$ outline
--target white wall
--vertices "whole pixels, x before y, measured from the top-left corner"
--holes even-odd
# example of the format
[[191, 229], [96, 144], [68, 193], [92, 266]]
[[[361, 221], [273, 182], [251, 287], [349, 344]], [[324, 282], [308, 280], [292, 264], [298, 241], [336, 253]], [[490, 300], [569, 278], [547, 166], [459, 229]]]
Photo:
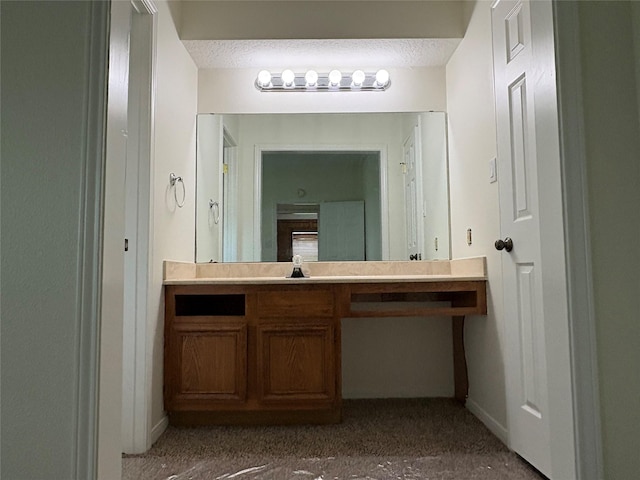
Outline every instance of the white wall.
[[376, 38], [461, 38], [464, 33], [464, 26], [461, 14], [462, 2], [447, 0], [431, 0], [427, 2], [403, 1], [385, 1], [367, 2], [343, 0], [339, 3], [320, 1], [290, 2], [223, 2], [182, 0], [184, 15], [183, 27], [181, 33], [183, 39], [324, 39], [370, 39], [374, 34]]
[[99, 278], [101, 241], [111, 245], [117, 232], [102, 231], [101, 203], [106, 89], [107, 42], [109, 4], [93, 5], [83, 2], [0, 2], [2, 74], [1, 156], [2, 164], [1, 348], [2, 352], [1, 399], [1, 477], [6, 479], [89, 478], [94, 476], [95, 419], [97, 350], [95, 343], [99, 321]]
[[602, 435], [604, 454], [604, 478], [619, 479], [636, 477], [640, 468], [638, 449], [640, 442], [640, 377], [638, 367], [640, 363], [640, 250], [637, 243], [640, 233], [640, 150], [639, 91], [635, 75], [640, 67], [640, 41], [640, 30], [640, 8], [632, 2], [580, 2], [579, 9], [584, 119], [591, 249], [601, 408]]
[[[480, 1], [469, 6], [471, 18], [465, 37], [447, 65], [447, 99], [451, 204], [452, 258], [482, 255], [487, 256], [488, 280], [488, 316], [467, 317], [465, 328], [465, 339], [470, 385], [468, 407], [484, 421], [492, 431], [505, 440], [507, 423], [503, 355], [503, 321], [501, 259], [493, 244], [500, 234], [498, 183], [488, 183], [489, 160], [496, 156], [496, 124], [494, 104], [490, 2]], [[467, 228], [472, 228], [472, 245], [466, 245]]]
[[[163, 427], [164, 412], [162, 395], [163, 379], [163, 340], [164, 310], [162, 280], [162, 262], [166, 259], [192, 262], [194, 258], [195, 204], [195, 165], [197, 86], [197, 68], [179, 40], [169, 6], [167, 1], [155, 1], [158, 9], [157, 54], [157, 75], [155, 117], [155, 134], [152, 185], [152, 217], [150, 254], [151, 276], [149, 287], [148, 315], [150, 384], [152, 403], [150, 413], [150, 425], [156, 435]], [[184, 208], [177, 208], [169, 182], [170, 172], [183, 177], [186, 190]]]
[[422, 219], [424, 239], [422, 254], [423, 260], [444, 259], [450, 259], [450, 220], [449, 209], [441, 208], [449, 202], [449, 182], [446, 114], [442, 112], [430, 112], [420, 114], [420, 140], [422, 156], [422, 181], [423, 205], [420, 210], [424, 215]]

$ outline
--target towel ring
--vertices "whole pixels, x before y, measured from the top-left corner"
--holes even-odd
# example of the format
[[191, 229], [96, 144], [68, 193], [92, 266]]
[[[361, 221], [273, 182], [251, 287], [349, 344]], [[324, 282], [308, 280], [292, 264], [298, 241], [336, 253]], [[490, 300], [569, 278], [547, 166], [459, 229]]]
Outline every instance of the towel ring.
[[[178, 176], [171, 172], [169, 177], [170, 181], [170, 186], [174, 188], [174, 196], [176, 204], [181, 209], [184, 205], [186, 197], [186, 188], [183, 180], [181, 176]], [[183, 193], [181, 202], [178, 199], [177, 188], [176, 184], [181, 182]]]
[[209, 201], [209, 207], [210, 219], [212, 214], [213, 216], [213, 223], [217, 225], [218, 223], [219, 225], [220, 215], [220, 207], [219, 202], [215, 201], [211, 198]]

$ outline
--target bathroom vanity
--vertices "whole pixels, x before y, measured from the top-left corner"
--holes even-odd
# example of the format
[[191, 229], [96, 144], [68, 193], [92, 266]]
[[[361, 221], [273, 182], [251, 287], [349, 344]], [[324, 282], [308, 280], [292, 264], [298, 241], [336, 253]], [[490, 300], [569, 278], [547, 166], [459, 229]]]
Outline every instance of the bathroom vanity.
[[292, 265], [279, 263], [219, 264], [197, 264], [164, 262], [165, 306], [164, 401], [171, 425], [293, 423], [335, 423], [341, 420], [341, 322], [353, 318], [442, 316], [450, 319], [452, 326], [455, 399], [465, 402], [468, 388], [463, 336], [465, 315], [486, 315], [486, 266], [484, 257], [458, 260], [426, 262], [320, 262], [307, 265], [309, 278], [287, 278]]

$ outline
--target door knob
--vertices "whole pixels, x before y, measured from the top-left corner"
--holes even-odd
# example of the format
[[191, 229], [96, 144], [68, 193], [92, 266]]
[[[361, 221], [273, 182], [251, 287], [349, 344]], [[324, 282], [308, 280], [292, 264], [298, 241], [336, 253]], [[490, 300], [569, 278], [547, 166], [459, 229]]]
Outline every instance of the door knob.
[[511, 238], [507, 237], [504, 240], [500, 239], [495, 242], [495, 248], [500, 251], [504, 249], [508, 252], [511, 252], [513, 248], [513, 242]]

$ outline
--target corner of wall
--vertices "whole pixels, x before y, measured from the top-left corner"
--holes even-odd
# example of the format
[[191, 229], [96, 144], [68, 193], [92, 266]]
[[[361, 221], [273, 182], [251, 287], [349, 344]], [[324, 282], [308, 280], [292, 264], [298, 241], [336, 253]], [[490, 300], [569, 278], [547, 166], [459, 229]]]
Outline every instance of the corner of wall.
[[169, 421], [167, 415], [163, 415], [159, 421], [152, 427], [151, 433], [149, 438], [150, 440], [150, 447], [156, 442], [169, 426]]
[[155, 0], [159, 2], [166, 1], [167, 6], [174, 25], [179, 37], [181, 36], [182, 28], [182, 20], [183, 16], [182, 14], [183, 6], [183, 2], [179, 0]]
[[494, 435], [506, 445], [508, 445], [508, 430], [504, 425], [493, 417], [476, 402], [473, 398], [469, 397], [466, 402], [466, 408], [476, 416]]
[[[488, 316], [472, 318], [466, 323], [467, 353], [469, 367], [470, 395], [469, 409], [481, 419], [501, 439], [506, 438], [506, 392], [503, 354], [502, 283], [501, 258], [493, 247], [493, 243], [500, 233], [498, 183], [489, 183], [488, 170], [489, 161], [497, 154], [490, 2], [479, 1], [468, 6], [469, 20], [465, 36], [448, 63], [446, 69], [451, 214], [452, 258], [461, 258], [473, 256], [486, 256], [488, 275]], [[467, 229], [471, 229], [472, 245], [467, 244]]]

